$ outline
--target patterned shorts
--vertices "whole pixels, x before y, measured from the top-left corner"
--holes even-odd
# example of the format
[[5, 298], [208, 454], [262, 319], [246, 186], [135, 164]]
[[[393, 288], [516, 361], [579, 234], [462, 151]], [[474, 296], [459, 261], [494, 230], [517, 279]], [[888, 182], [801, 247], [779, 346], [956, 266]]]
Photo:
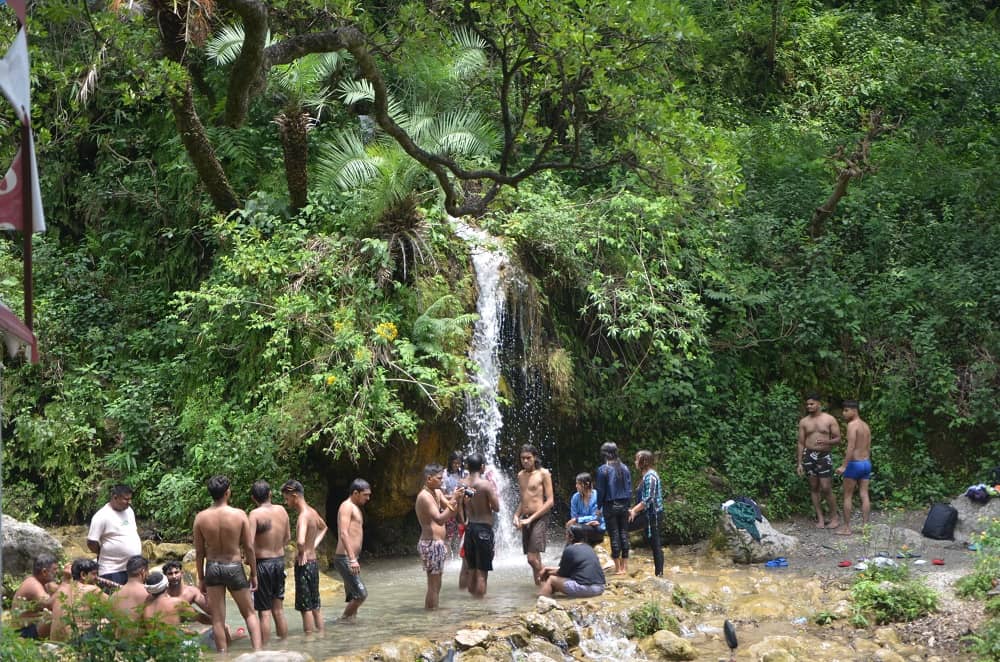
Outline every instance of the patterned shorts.
[[804, 453], [803, 458], [803, 466], [806, 476], [815, 476], [821, 478], [830, 478], [833, 474], [833, 466], [831, 453], [827, 451], [810, 450], [806, 449]]
[[418, 541], [418, 550], [422, 561], [423, 569], [430, 574], [442, 574], [445, 560], [448, 554], [448, 549], [444, 542], [440, 540], [426, 540], [422, 539]]

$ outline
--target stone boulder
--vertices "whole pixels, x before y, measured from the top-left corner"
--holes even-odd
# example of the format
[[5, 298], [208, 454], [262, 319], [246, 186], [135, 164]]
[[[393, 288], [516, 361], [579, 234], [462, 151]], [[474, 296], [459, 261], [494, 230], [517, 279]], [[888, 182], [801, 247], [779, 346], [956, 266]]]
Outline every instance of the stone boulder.
[[156, 543], [150, 540], [145, 540], [142, 544], [142, 555], [152, 564], [156, 564], [165, 562], [170, 560], [174, 560], [183, 562], [188, 552], [194, 552], [190, 544], [167, 543]]
[[766, 517], [755, 524], [762, 539], [757, 541], [745, 530], [736, 528], [728, 514], [723, 512], [721, 518], [722, 527], [727, 543], [727, 551], [735, 563], [761, 563], [780, 557], [788, 557], [798, 544], [798, 539], [793, 536], [783, 534], [774, 529]]
[[372, 649], [370, 657], [385, 662], [409, 662], [429, 660], [436, 660], [441, 657], [435, 647], [429, 640], [407, 637], [384, 643]]
[[282, 651], [260, 651], [245, 653], [240, 655], [233, 660], [233, 662], [313, 662], [314, 658], [305, 653], [280, 650]]
[[26, 575], [32, 572], [34, 559], [39, 554], [45, 552], [51, 553], [58, 558], [62, 551], [62, 544], [42, 528], [30, 523], [19, 521], [4, 514], [0, 523], [2, 530], [2, 551], [3, 573], [14, 575]]
[[493, 636], [489, 630], [481, 629], [461, 629], [456, 632], [454, 639], [456, 648], [461, 651], [466, 651], [477, 647], [481, 648], [490, 642]]
[[558, 646], [576, 646], [579, 642], [579, 634], [570, 616], [563, 609], [553, 609], [544, 614], [537, 613], [529, 613], [522, 616], [522, 622], [529, 632], [546, 640]]
[[667, 630], [661, 630], [639, 642], [639, 647], [649, 660], [696, 660], [697, 652], [689, 641]]
[[884, 524], [876, 524], [871, 527], [870, 539], [872, 547], [877, 551], [883, 551], [889, 553], [891, 558], [904, 549], [913, 552], [922, 552], [925, 546], [926, 540], [919, 532], [912, 529]]
[[971, 540], [973, 535], [985, 531], [993, 518], [1000, 518], [1000, 498], [993, 497], [985, 504], [977, 503], [962, 495], [951, 501], [950, 505], [958, 510], [958, 519], [954, 533], [955, 540], [961, 542], [967, 542]]

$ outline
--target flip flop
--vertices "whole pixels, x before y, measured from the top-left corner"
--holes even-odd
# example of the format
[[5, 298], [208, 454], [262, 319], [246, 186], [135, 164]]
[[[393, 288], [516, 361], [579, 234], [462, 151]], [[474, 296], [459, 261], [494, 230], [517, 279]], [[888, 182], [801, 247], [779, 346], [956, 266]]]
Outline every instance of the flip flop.
[[848, 560], [844, 560], [840, 562], [839, 561], [838, 566], [844, 568], [852, 566], [852, 562]]
[[901, 552], [896, 554], [896, 558], [917, 558], [921, 556], [919, 553], [911, 552]]
[[942, 559], [934, 558], [936, 559], [932, 559], [931, 563], [934, 565], [944, 565], [945, 561]]
[[779, 557], [765, 563], [765, 567], [771, 568], [788, 567], [788, 561], [783, 557]]

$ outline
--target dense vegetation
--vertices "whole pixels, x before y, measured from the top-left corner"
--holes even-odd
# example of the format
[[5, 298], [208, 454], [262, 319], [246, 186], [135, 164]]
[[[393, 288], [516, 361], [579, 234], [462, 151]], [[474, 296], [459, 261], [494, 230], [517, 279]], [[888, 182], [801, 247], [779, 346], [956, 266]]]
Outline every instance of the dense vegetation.
[[[875, 438], [876, 499], [909, 506], [948, 495], [1000, 458], [997, 412], [1000, 290], [997, 170], [1000, 157], [1000, 34], [992, 1], [648, 0], [573, 3], [446, 1], [380, 4], [283, 0], [263, 6], [249, 0], [185, 5], [158, 1], [107, 6], [55, 0], [33, 5], [30, 20], [35, 125], [50, 232], [35, 240], [36, 326], [43, 354], [41, 366], [11, 365], [5, 372], [4, 511], [47, 521], [79, 521], [94, 511], [100, 487], [121, 479], [137, 486], [136, 506], [170, 532], [186, 531], [208, 475], [224, 470], [242, 485], [259, 476], [316, 475], [318, 457], [369, 458], [390, 443], [415, 442], [421, 425], [456, 418], [465, 388], [473, 293], [464, 247], [454, 236], [444, 210], [466, 212], [509, 243], [532, 274], [546, 328], [547, 376], [566, 444], [592, 450], [603, 438], [662, 451], [673, 540], [701, 537], [713, 521], [720, 488], [761, 498], [779, 518], [808, 503], [792, 459], [802, 395], [818, 389], [835, 408], [841, 398], [859, 397]], [[21, 298], [18, 245], [3, 242], [0, 297], [16, 307]], [[13, 153], [15, 123], [6, 122], [5, 156]]]

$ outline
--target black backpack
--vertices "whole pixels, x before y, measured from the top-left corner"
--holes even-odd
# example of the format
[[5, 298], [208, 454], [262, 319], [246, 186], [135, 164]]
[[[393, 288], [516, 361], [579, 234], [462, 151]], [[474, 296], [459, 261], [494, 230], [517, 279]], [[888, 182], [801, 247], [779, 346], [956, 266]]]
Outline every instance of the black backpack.
[[953, 507], [944, 503], [936, 503], [931, 506], [921, 532], [924, 537], [939, 540], [954, 540], [954, 529], [957, 523], [958, 517], [958, 511]]

